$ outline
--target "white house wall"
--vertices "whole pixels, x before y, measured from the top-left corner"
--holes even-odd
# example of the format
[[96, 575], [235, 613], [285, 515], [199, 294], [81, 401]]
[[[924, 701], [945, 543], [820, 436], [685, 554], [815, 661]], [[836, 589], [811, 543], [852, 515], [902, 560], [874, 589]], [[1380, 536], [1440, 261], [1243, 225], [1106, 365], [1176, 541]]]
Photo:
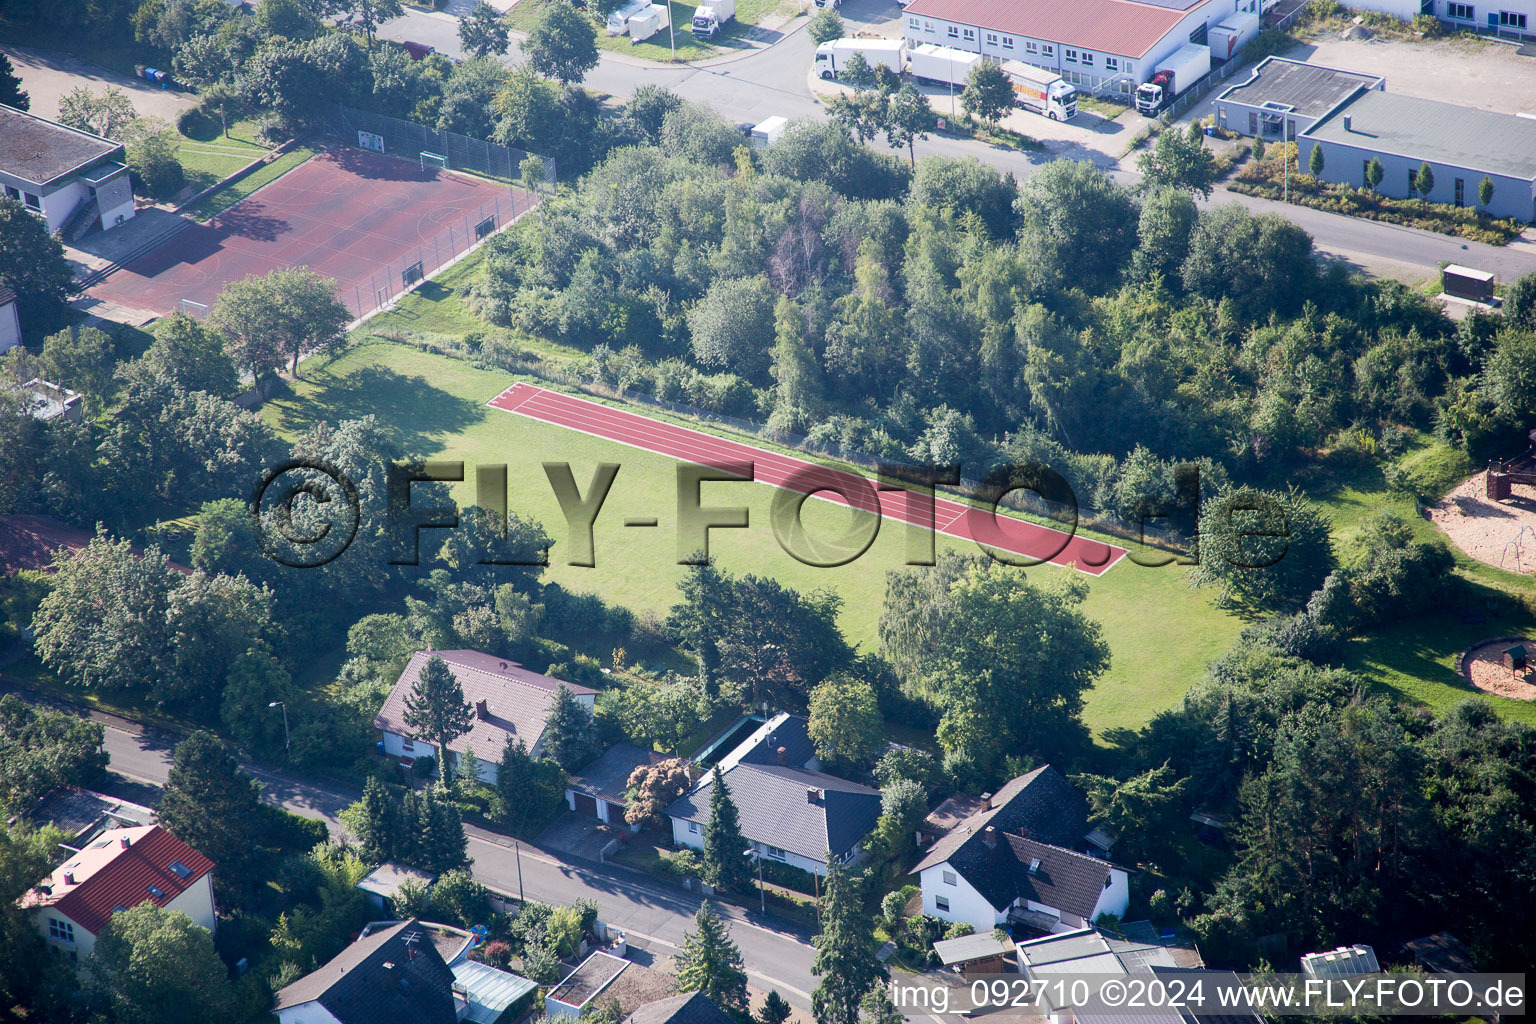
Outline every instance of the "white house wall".
[[0, 306], [0, 354], [21, 343], [21, 329], [17, 302], [10, 302]]
[[[747, 836], [754, 849], [761, 853], [767, 863], [779, 863], [808, 872], [824, 876], [827, 872], [826, 863], [786, 851], [782, 858], [768, 855], [764, 848], [764, 844]], [[671, 817], [674, 844], [702, 851], [704, 847], [704, 826], [681, 818]], [[691, 826], [697, 827], [697, 832], [693, 831]]]
[[280, 1024], [342, 1024], [339, 1020], [318, 1001], [311, 1001], [276, 1011]]
[[[988, 932], [1006, 920], [1006, 912], [1000, 913], [958, 871], [953, 871], [946, 862], [923, 870], [920, 874], [920, 884], [924, 913], [947, 922], [968, 922], [979, 932]], [[948, 870], [955, 878], [954, 884], [945, 883], [944, 874]], [[940, 909], [938, 898], [947, 899], [948, 909]]]
[[1536, 38], [1536, 0], [1473, 0], [1465, 4], [1444, 0], [1344, 0], [1344, 6], [1353, 9], [1376, 11], [1408, 20], [1421, 13], [1430, 13], [1453, 29], [1471, 30], [1486, 34], [1492, 33], [1510, 37]]
[[212, 872], [199, 879], [197, 883], [180, 893], [167, 904], [165, 909], [179, 911], [186, 914], [195, 923], [212, 932], [216, 929], [217, 921], [212, 885]]
[[1118, 870], [1111, 870], [1111, 884], [1103, 889], [1093, 912], [1093, 920], [1104, 914], [1109, 914], [1123, 918], [1129, 906], [1128, 873]]

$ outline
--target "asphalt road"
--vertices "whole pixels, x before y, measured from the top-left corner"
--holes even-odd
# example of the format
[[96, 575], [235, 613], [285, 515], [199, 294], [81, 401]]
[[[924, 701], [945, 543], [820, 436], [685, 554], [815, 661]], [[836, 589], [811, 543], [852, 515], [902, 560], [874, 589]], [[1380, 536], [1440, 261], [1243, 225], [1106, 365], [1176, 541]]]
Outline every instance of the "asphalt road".
[[[631, 946], [663, 957], [674, 954], [691, 928], [700, 899], [687, 891], [633, 871], [565, 858], [471, 826], [469, 850], [474, 877], [496, 890], [551, 904], [570, 904], [583, 897], [597, 901], [602, 921], [625, 932]], [[798, 1007], [808, 1010], [816, 979], [809, 973], [813, 953], [808, 934], [782, 919], [746, 912], [733, 906], [716, 904], [718, 910], [732, 921], [732, 936], [740, 947], [754, 987], [773, 988]], [[105, 722], [105, 745], [116, 780], [108, 787], [114, 794], [137, 802], [154, 804], [169, 772], [175, 738], [123, 723]], [[336, 815], [361, 794], [337, 783], [304, 780], [257, 766], [246, 766], [263, 783], [265, 799], [294, 813], [325, 821], [334, 831], [340, 828]]]
[[[815, 45], [803, 29], [803, 17], [786, 25], [787, 34], [771, 46], [688, 65], [666, 66], [605, 52], [601, 63], [584, 81], [588, 87], [624, 100], [644, 83], [666, 87], [685, 99], [709, 104], [732, 122], [754, 123], [774, 114], [792, 119], [823, 116], [823, 106], [806, 85]], [[1459, 262], [1490, 271], [1507, 281], [1536, 270], [1536, 245], [1522, 241], [1501, 247], [1466, 241], [1435, 233], [1354, 218], [1217, 190], [1208, 205], [1236, 202], [1255, 210], [1281, 212], [1312, 234], [1318, 252], [1362, 272], [1414, 281], [1435, 275], [1442, 262]], [[935, 138], [916, 144], [917, 155], [974, 156], [1024, 180], [1057, 154], [1029, 153], [964, 140]], [[410, 9], [404, 17], [386, 23], [379, 31], [383, 38], [427, 43], [450, 56], [461, 57], [456, 18]], [[894, 0], [845, 0], [841, 13], [853, 30], [887, 31], [900, 14]], [[1092, 159], [1124, 183], [1134, 183], [1140, 176], [1113, 168], [1105, 156], [1085, 150], [1072, 155]], [[514, 66], [523, 59], [515, 44], [503, 60]], [[882, 139], [872, 145], [885, 151]]]

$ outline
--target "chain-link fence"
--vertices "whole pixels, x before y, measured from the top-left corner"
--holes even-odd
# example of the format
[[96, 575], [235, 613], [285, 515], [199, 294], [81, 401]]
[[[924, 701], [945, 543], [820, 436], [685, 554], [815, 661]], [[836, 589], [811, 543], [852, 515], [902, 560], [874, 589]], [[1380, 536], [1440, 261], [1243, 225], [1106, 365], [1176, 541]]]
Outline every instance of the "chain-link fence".
[[[453, 132], [432, 128], [416, 123], [339, 104], [331, 104], [325, 113], [331, 131], [360, 148], [414, 160], [427, 159], [453, 170], [467, 171], [511, 183], [537, 185], [539, 192], [553, 192], [557, 181], [557, 168], [553, 159]], [[525, 181], [528, 175], [523, 163], [530, 157], [536, 157], [543, 170], [536, 172], [537, 181]]]

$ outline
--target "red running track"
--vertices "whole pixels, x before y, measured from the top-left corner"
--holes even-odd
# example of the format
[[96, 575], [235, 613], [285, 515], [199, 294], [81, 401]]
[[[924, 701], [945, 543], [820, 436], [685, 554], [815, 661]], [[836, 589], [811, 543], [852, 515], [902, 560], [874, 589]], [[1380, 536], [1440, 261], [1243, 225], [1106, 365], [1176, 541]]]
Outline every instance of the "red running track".
[[[926, 516], [910, 491], [874, 491], [871, 481], [859, 475], [798, 459], [520, 382], [487, 403], [492, 407], [593, 435], [666, 456], [702, 465], [752, 464], [755, 480], [807, 494], [818, 493], [829, 500], [861, 507], [901, 522], [924, 524]], [[934, 528], [940, 533], [1041, 562], [1070, 566], [1097, 577], [1127, 555], [1127, 549], [1003, 515], [993, 514], [937, 495], [934, 500]]]

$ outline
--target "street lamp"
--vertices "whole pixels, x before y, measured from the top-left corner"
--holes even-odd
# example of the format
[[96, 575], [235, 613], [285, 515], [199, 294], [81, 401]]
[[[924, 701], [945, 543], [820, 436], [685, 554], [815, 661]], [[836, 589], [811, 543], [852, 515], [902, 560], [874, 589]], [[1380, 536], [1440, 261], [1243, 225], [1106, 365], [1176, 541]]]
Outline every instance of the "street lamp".
[[766, 916], [766, 897], [765, 886], [763, 878], [762, 859], [761, 854], [757, 852], [754, 847], [749, 847], [742, 855], [756, 858], [759, 877], [760, 899], [761, 912]]
[[669, 42], [671, 49], [671, 59], [675, 64], [676, 58], [675, 39], [672, 12], [671, 0], [666, 0], [669, 35]]
[[283, 717], [285, 736], [285, 755], [291, 755], [291, 740], [285, 701], [274, 701], [269, 703], [269, 708], [281, 707], [283, 710]]

